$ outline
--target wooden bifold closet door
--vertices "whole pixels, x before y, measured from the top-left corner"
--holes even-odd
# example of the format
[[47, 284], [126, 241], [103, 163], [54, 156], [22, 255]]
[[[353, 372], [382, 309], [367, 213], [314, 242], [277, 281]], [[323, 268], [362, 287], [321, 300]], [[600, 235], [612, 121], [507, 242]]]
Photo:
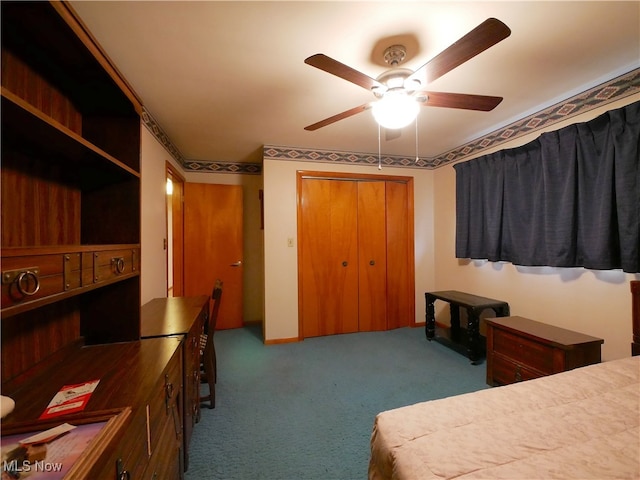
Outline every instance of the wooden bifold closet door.
[[403, 177], [361, 176], [300, 172], [298, 180], [299, 276], [299, 307], [300, 333], [303, 338], [307, 337], [364, 331], [384, 330], [411, 325], [414, 317], [413, 216], [411, 179]]

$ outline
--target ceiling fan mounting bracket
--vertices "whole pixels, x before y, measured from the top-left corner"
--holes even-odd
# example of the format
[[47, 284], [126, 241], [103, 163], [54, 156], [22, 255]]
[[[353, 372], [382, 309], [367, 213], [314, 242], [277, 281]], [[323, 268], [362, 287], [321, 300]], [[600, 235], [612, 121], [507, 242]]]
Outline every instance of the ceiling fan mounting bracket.
[[406, 50], [405, 46], [401, 45], [393, 45], [385, 49], [384, 54], [384, 59], [387, 64], [393, 67], [398, 65], [402, 63], [406, 57]]

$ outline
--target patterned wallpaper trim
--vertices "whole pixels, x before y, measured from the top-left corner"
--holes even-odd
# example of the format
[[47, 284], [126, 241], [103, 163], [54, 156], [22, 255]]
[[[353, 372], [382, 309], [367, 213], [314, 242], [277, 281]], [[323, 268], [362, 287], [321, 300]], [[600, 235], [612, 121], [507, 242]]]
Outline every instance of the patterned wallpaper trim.
[[[410, 157], [382, 155], [380, 160], [383, 166], [434, 169], [463, 159], [504, 143], [594, 109], [640, 92], [640, 67], [552, 106], [508, 125], [435, 157]], [[240, 162], [227, 162], [185, 159], [184, 157], [148, 111], [143, 107], [142, 119], [145, 126], [183, 168], [187, 171], [194, 171], [239, 174], [261, 174], [263, 165]], [[378, 153], [364, 153], [318, 150], [314, 150], [284, 146], [265, 145], [263, 158], [270, 159], [360, 165], [378, 165]]]

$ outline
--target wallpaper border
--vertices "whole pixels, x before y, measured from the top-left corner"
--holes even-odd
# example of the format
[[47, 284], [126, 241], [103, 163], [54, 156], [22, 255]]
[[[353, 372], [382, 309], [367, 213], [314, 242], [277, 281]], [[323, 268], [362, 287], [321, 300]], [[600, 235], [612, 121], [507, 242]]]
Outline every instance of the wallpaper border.
[[[408, 157], [388, 155], [382, 155], [380, 161], [383, 166], [394, 167], [435, 169], [450, 163], [456, 162], [486, 150], [599, 107], [640, 92], [640, 67], [542, 110], [434, 157]], [[143, 124], [181, 166], [186, 171], [239, 174], [262, 174], [262, 164], [238, 162], [230, 162], [186, 159], [147, 109], [143, 105], [142, 118]], [[298, 148], [287, 146], [264, 145], [264, 159], [270, 159], [355, 165], [378, 165], [378, 153], [360, 153]]]

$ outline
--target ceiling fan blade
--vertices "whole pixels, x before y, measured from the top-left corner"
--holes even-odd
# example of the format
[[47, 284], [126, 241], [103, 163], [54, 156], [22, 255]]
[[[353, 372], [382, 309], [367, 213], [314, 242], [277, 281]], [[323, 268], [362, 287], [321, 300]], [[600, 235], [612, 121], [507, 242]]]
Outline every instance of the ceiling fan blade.
[[305, 63], [312, 66], [341, 78], [369, 90], [373, 87], [384, 87], [381, 83], [374, 79], [354, 69], [331, 58], [323, 54], [315, 54], [305, 59]]
[[414, 72], [409, 78], [421, 80], [426, 80], [427, 84], [434, 81], [455, 68], [508, 37], [512, 31], [502, 22], [494, 18], [489, 18], [468, 33]]
[[321, 121], [315, 123], [311, 125], [305, 127], [304, 129], [308, 131], [314, 131], [318, 129], [354, 115], [362, 112], [370, 108], [371, 104], [367, 103], [368, 104], [361, 105], [327, 118]]
[[439, 107], [484, 111], [491, 111], [504, 99], [500, 97], [480, 95], [437, 92], [419, 92], [414, 95], [419, 96], [424, 95], [428, 98], [422, 103], [424, 106]]

